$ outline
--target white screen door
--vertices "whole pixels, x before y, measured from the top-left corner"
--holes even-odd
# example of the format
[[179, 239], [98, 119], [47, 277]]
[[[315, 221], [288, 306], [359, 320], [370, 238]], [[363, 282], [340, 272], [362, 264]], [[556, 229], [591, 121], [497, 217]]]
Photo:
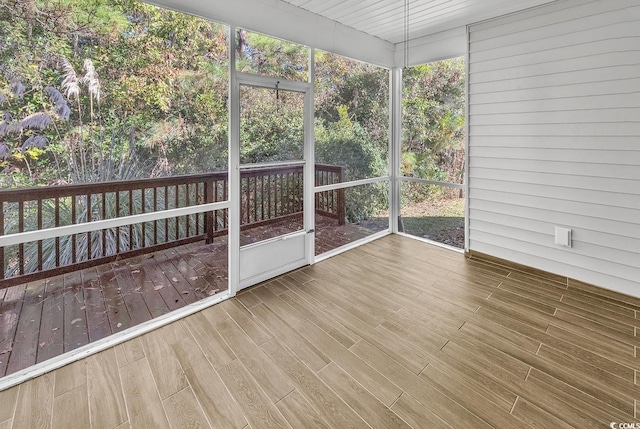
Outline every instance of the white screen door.
[[264, 77], [246, 76], [238, 79], [240, 108], [239, 128], [240, 178], [240, 253], [239, 258], [240, 268], [239, 287], [244, 288], [310, 263], [309, 240], [313, 240], [312, 227], [312, 216], [306, 210], [313, 210], [313, 205], [309, 203], [309, 180], [313, 181], [314, 173], [306, 156], [309, 152], [310, 132], [306, 111], [310, 105], [308, 85]]

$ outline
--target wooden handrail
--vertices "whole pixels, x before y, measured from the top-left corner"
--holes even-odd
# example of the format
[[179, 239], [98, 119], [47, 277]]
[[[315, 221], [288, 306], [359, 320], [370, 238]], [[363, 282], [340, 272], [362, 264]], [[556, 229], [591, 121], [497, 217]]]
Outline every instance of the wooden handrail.
[[[0, 235], [23, 232], [187, 206], [226, 201], [228, 192], [227, 171], [209, 173], [144, 179], [0, 190]], [[203, 240], [210, 244], [216, 236], [227, 234], [228, 216], [226, 209], [209, 212], [96, 231], [0, 248], [0, 289], [5, 287], [114, 261], [118, 258], [124, 258]], [[241, 170], [241, 200], [243, 211], [241, 226], [244, 230], [253, 225], [274, 223], [287, 216], [296, 216], [303, 212], [303, 166], [257, 167]], [[316, 212], [337, 219], [339, 224], [344, 224], [344, 190], [324, 192], [316, 196]], [[323, 185], [342, 182], [344, 169], [340, 166], [317, 164], [315, 170], [315, 185]]]
[[206, 180], [213, 180], [226, 181], [227, 175], [226, 171], [201, 174], [187, 175], [142, 179], [89, 183], [40, 187], [29, 187], [14, 189], [6, 189], [0, 190], [0, 202], [8, 202], [31, 201], [36, 200], [40, 197], [46, 197], [40, 199], [76, 196], [83, 196], [87, 194], [89, 189], [93, 195], [94, 194], [142, 189], [147, 189], [158, 187], [173, 186], [177, 184], [187, 184], [200, 183]]

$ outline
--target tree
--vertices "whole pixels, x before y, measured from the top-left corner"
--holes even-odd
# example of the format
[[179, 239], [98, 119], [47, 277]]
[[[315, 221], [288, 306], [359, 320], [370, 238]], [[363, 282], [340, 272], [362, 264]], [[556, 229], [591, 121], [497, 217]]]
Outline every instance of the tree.
[[413, 67], [406, 69], [403, 78], [403, 160], [402, 169], [404, 174], [441, 181], [461, 183], [464, 170], [464, 125], [465, 121], [464, 74], [464, 59], [458, 58]]
[[[204, 20], [130, 0], [63, 0], [36, 2], [13, 0], [0, 3], [0, 57], [9, 77], [0, 77], [0, 107], [19, 121], [32, 114], [51, 110], [51, 103], [44, 88], [58, 88], [72, 109], [68, 124], [56, 123], [54, 128], [42, 130], [49, 144], [28, 152], [13, 150], [31, 136], [22, 133], [22, 142], [3, 142], [0, 164], [3, 185], [13, 186], [117, 179], [121, 176], [105, 174], [78, 174], [72, 153], [90, 153], [117, 159], [127, 152], [152, 161], [138, 165], [137, 176], [200, 172], [226, 168], [227, 152], [227, 70], [226, 36], [225, 27]], [[100, 98], [90, 91], [67, 92], [62, 82], [73, 82], [73, 72], [82, 69], [87, 58], [92, 59], [93, 74], [100, 77]], [[12, 80], [19, 81], [23, 89], [20, 97], [12, 96]], [[87, 159], [85, 165], [102, 165], [95, 159]]]

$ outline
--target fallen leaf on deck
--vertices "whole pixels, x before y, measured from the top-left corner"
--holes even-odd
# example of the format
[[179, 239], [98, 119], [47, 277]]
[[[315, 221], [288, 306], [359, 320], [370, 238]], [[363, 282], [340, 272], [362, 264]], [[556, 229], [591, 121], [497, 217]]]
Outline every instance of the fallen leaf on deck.
[[162, 285], [158, 285], [160, 286], [156, 286], [152, 289], [154, 289], [154, 291], [158, 291], [162, 289], [163, 288], [165, 287]]
[[133, 274], [141, 273], [140, 272], [140, 270], [134, 270], [130, 272]]
[[59, 329], [60, 328], [55, 327], [57, 328], [53, 328], [52, 331], [55, 331]]
[[138, 287], [134, 289], [137, 293], [138, 292], [141, 291], [141, 287]]
[[86, 308], [86, 306], [82, 306], [81, 308], [80, 306], [80, 310], [85, 310]]
[[116, 327], [119, 328], [122, 326], [122, 323], [117, 323]]
[[189, 291], [184, 291], [181, 293], [186, 295], [190, 293]]
[[5, 349], [0, 351], [0, 355], [6, 354], [12, 351], [12, 347], [9, 347]]
[[77, 323], [81, 321], [81, 318], [78, 318], [71, 321], [71, 323], [72, 325]]
[[190, 277], [190, 280], [194, 281], [198, 279], [200, 277], [196, 276], [192, 276], [194, 277]]
[[40, 349], [41, 348], [45, 346], [46, 344], [47, 343], [43, 342], [39, 344]]
[[217, 293], [217, 291], [218, 293], [220, 289], [212, 289], [214, 290], [210, 290], [208, 293], [209, 296], [211, 296]]
[[178, 279], [175, 277], [174, 276], [171, 280], [174, 282], [178, 282]]

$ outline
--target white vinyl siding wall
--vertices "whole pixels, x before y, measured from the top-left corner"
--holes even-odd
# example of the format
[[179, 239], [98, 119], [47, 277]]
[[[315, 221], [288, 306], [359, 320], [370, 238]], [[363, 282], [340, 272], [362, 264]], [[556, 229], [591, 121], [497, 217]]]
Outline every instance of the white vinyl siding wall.
[[[562, 0], [550, 4], [475, 25], [469, 27], [469, 249], [640, 297], [640, 2], [636, 0]], [[573, 229], [573, 248], [569, 249], [554, 245], [554, 225]]]

